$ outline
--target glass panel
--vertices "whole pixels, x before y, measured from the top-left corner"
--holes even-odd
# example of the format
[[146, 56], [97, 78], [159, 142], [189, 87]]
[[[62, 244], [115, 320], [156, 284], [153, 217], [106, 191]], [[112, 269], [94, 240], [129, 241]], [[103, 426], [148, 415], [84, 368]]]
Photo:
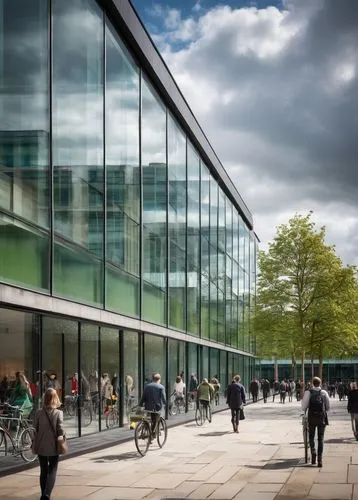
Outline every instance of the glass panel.
[[13, 218], [0, 214], [0, 280], [21, 284], [32, 288], [46, 290], [49, 286], [49, 273], [48, 269], [49, 261], [49, 237], [44, 233], [31, 228]]
[[[178, 392], [184, 396], [186, 395], [185, 360], [185, 343], [180, 341], [169, 339], [168, 341], [169, 357], [170, 361], [169, 366], [169, 371], [168, 375], [169, 381], [168, 388], [169, 386], [169, 396], [168, 394], [169, 405], [173, 405], [177, 397]], [[185, 412], [185, 398], [180, 398], [180, 404], [177, 405], [177, 411], [168, 413], [171, 416], [175, 416]]]
[[186, 145], [186, 140], [184, 135], [170, 115], [169, 114], [168, 127], [168, 181], [169, 185], [168, 198], [168, 222], [169, 244], [169, 287], [168, 291], [169, 303], [169, 325], [182, 330], [186, 329], [186, 255]]
[[114, 428], [119, 426], [120, 418], [120, 380], [119, 357], [119, 331], [113, 328], [101, 327], [101, 375], [100, 379], [101, 409], [102, 420], [101, 425], [102, 430]]
[[188, 390], [195, 399], [195, 395], [198, 384], [198, 371], [199, 373], [198, 364], [197, 352], [198, 346], [195, 344], [188, 344], [188, 381], [189, 379], [188, 386]]
[[98, 366], [99, 356], [98, 352], [99, 330], [98, 326], [90, 324], [81, 324], [81, 355], [80, 378], [81, 414], [81, 435], [95, 432], [99, 430], [99, 409], [98, 386]]
[[125, 408], [124, 421], [128, 423], [128, 418], [132, 407], [138, 404], [139, 398], [141, 394], [139, 383], [138, 347], [138, 336], [137, 332], [123, 331], [123, 346], [124, 380], [122, 383], [122, 392], [125, 396]]
[[43, 319], [43, 337], [42, 354], [43, 370], [43, 388], [54, 386], [61, 395], [64, 406], [64, 417], [67, 437], [74, 437], [78, 436], [78, 419], [77, 415], [79, 386], [78, 377], [78, 323], [60, 318], [49, 317], [45, 316]]
[[120, 271], [117, 267], [106, 265], [106, 297], [107, 309], [118, 311], [126, 315], [133, 316], [137, 316], [139, 309], [139, 278], [133, 276], [127, 273]]
[[165, 324], [167, 320], [166, 310], [167, 252], [166, 222], [167, 214], [167, 179], [166, 156], [166, 113], [165, 108], [160, 99], [146, 81], [143, 78], [142, 83], [142, 158], [143, 206], [143, 279], [143, 309], [142, 313], [143, 319], [157, 323]]
[[[0, 404], [8, 400], [11, 404], [23, 407], [26, 416], [30, 415], [31, 411], [38, 408], [40, 405], [39, 397], [40, 395], [38, 383], [39, 357], [39, 326], [40, 322], [39, 315], [35, 314], [1, 308], [0, 313], [0, 380], [2, 381], [0, 395]], [[25, 377], [16, 377], [17, 372], [23, 373]]]
[[204, 378], [208, 378], [206, 379], [210, 380], [209, 367], [209, 348], [205, 346], [202, 346], [201, 351], [201, 366], [200, 381], [204, 380], [202, 379]]
[[228, 385], [227, 374], [227, 353], [224, 351], [220, 351], [220, 378], [221, 388], [223, 393]]
[[[139, 280], [134, 277], [139, 275], [140, 244], [139, 246], [140, 198], [139, 152], [139, 72], [119, 38], [110, 27], [106, 25], [106, 158], [107, 180], [107, 260], [121, 269], [107, 274], [111, 284], [107, 284], [107, 306], [111, 309], [134, 316], [139, 316]], [[130, 301], [121, 301], [115, 298], [117, 294], [123, 297], [122, 292], [129, 291]]]
[[97, 303], [101, 302], [102, 292], [102, 265], [101, 261], [92, 258], [90, 254], [82, 249], [76, 249], [55, 240], [54, 245], [54, 277], [56, 292], [57, 295], [70, 297], [76, 300], [92, 303]]
[[190, 144], [188, 144], [187, 165], [187, 176], [188, 180], [187, 187], [187, 278], [187, 332], [198, 336], [200, 327], [200, 167], [199, 158]]
[[209, 284], [210, 276], [210, 248], [209, 244], [210, 232], [210, 177], [208, 169], [202, 163], [201, 168], [201, 180], [200, 184], [201, 188], [201, 212], [200, 216], [201, 226], [201, 312], [201, 337], [209, 339], [209, 318], [210, 296]]
[[146, 334], [145, 333], [144, 337], [144, 384], [150, 383], [152, 380], [152, 375], [158, 372], [161, 376], [161, 383], [165, 388], [166, 384], [165, 363], [164, 338]]
[[[94, 0], [54, 0], [53, 5], [53, 140], [55, 233], [72, 243], [71, 250], [66, 251], [59, 245], [55, 246], [55, 266], [60, 262], [61, 269], [55, 269], [54, 282], [54, 292], [97, 304], [102, 304], [103, 299], [102, 294], [97, 292], [103, 279], [102, 269], [97, 259], [103, 259], [103, 80], [103, 18], [102, 11]], [[71, 292], [60, 277], [73, 272], [73, 264], [78, 254], [79, 263], [90, 271], [84, 277], [81, 272], [76, 278], [84, 280], [77, 287], [76, 295]], [[88, 250], [88, 255], [83, 259], [81, 248]]]
[[49, 227], [49, 191], [48, 187], [49, 175], [49, 161], [48, 74], [48, 0], [12, 0], [0, 2], [0, 113], [1, 117], [0, 144], [0, 207], [12, 212], [43, 227]]

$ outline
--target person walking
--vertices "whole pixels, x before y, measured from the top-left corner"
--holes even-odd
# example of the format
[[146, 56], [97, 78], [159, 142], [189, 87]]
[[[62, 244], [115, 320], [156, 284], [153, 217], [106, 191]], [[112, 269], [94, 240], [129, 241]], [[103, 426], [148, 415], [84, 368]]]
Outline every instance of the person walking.
[[48, 388], [44, 394], [43, 407], [35, 416], [34, 427], [36, 431], [34, 446], [34, 452], [38, 455], [40, 466], [40, 478], [41, 500], [49, 500], [55, 484], [59, 457], [57, 450], [57, 440], [64, 439], [63, 416], [63, 412], [58, 409], [61, 404], [56, 390], [53, 388]]
[[160, 418], [160, 413], [162, 409], [166, 404], [166, 398], [165, 389], [161, 382], [161, 376], [158, 372], [152, 375], [152, 382], [148, 383], [144, 388], [143, 394], [139, 403], [139, 406], [144, 406], [145, 410], [151, 412], [151, 424], [152, 437], [153, 437], [157, 423]]
[[272, 397], [273, 395], [272, 402], [276, 401], [275, 400], [275, 396], [279, 394], [279, 388], [280, 384], [278, 380], [276, 379], [275, 379], [272, 385]]
[[231, 420], [233, 427], [234, 432], [238, 433], [240, 409], [246, 402], [246, 396], [244, 386], [240, 382], [241, 378], [240, 375], [235, 375], [232, 383], [228, 386], [227, 393], [227, 403], [231, 411]]
[[286, 395], [287, 391], [287, 384], [285, 380], [282, 380], [279, 387], [280, 401], [280, 403], [285, 404]]
[[[318, 467], [322, 467], [322, 459], [324, 435], [326, 425], [328, 425], [327, 414], [330, 408], [330, 403], [328, 393], [321, 388], [321, 381], [319, 377], [314, 377], [312, 381], [313, 387], [305, 392], [301, 402], [302, 410], [304, 411], [308, 410], [308, 421], [309, 443], [311, 451], [311, 462], [314, 466], [316, 463], [316, 458], [318, 458]], [[315, 441], [315, 433], [317, 427], [317, 435], [318, 443], [317, 452], [316, 454]]]
[[249, 392], [251, 393], [252, 397], [254, 403], [257, 402], [258, 398], [259, 387], [259, 383], [255, 376], [253, 378], [250, 383], [250, 388]]
[[350, 413], [351, 418], [352, 430], [357, 441], [358, 439], [358, 391], [357, 384], [358, 383], [354, 382], [351, 385], [351, 389], [348, 394], [348, 402], [347, 407], [348, 413]]
[[262, 381], [262, 388], [264, 403], [266, 403], [270, 392], [270, 383], [267, 378]]

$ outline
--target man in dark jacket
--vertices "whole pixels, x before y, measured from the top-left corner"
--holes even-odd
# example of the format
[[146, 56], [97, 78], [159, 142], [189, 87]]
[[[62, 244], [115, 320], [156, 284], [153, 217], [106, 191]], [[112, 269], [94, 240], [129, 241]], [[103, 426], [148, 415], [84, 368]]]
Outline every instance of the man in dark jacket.
[[268, 396], [270, 392], [270, 383], [267, 379], [263, 379], [262, 383], [262, 387], [264, 403], [268, 402], [267, 401]]
[[250, 383], [250, 393], [252, 394], [253, 402], [257, 402], [258, 398], [259, 384], [255, 376]]
[[246, 396], [244, 387], [240, 383], [241, 378], [240, 375], [235, 375], [232, 383], [228, 386], [227, 393], [227, 403], [230, 407], [232, 416], [231, 420], [233, 427], [234, 432], [238, 433], [239, 420], [240, 410], [243, 404], [246, 404]]
[[160, 418], [160, 413], [162, 409], [166, 404], [166, 398], [165, 389], [161, 383], [161, 377], [159, 373], [157, 373], [152, 376], [152, 382], [146, 385], [144, 388], [143, 394], [139, 403], [140, 406], [144, 406], [145, 410], [152, 412], [151, 414], [152, 428], [152, 433], [154, 433], [157, 422]]
[[348, 394], [348, 402], [347, 409], [351, 416], [352, 428], [355, 437], [358, 442], [358, 392], [357, 385], [355, 382], [351, 384], [351, 389]]

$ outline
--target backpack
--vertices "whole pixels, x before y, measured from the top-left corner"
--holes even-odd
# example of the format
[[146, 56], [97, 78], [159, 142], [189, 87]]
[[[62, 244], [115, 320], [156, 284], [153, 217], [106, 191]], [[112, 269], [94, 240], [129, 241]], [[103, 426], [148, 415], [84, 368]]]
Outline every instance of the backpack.
[[318, 391], [310, 389], [310, 399], [308, 409], [308, 416], [309, 422], [317, 425], [324, 424], [325, 420], [325, 410], [323, 398], [320, 390]]

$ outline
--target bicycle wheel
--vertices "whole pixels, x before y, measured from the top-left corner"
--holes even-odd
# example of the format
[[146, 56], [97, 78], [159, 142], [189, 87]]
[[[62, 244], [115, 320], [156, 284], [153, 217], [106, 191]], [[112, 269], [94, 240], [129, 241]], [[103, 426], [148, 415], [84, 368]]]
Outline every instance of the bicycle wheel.
[[304, 423], [303, 426], [303, 441], [304, 445], [305, 461], [306, 465], [308, 462], [308, 428], [307, 423]]
[[208, 405], [207, 408], [207, 418], [209, 423], [213, 422], [212, 421], [212, 412], [211, 405]]
[[0, 455], [7, 455], [7, 440], [6, 435], [3, 429], [0, 428]]
[[136, 447], [140, 455], [144, 456], [148, 450], [151, 440], [151, 432], [150, 427], [148, 422], [142, 419], [137, 425], [135, 429], [135, 435], [134, 435]]
[[76, 414], [76, 403], [71, 401], [72, 402], [67, 403], [66, 408], [66, 410], [68, 414], [70, 417], [74, 417]]
[[157, 442], [159, 447], [162, 448], [164, 445], [167, 439], [167, 425], [165, 420], [161, 417], [158, 423], [157, 432]]
[[86, 406], [85, 405], [82, 409], [81, 407], [81, 422], [84, 427], [85, 427], [89, 426], [92, 422], [92, 411], [90, 407]]
[[116, 426], [119, 426], [119, 413], [117, 409], [115, 408], [113, 408], [106, 416], [106, 425], [107, 429], [112, 428]]
[[203, 424], [203, 413], [201, 408], [200, 407], [196, 409], [195, 416], [196, 423], [198, 426], [202, 426]]
[[18, 448], [21, 455], [24, 461], [28, 462], [32, 462], [36, 460], [37, 456], [32, 450], [32, 442], [34, 437], [35, 431], [33, 428], [25, 428], [21, 433], [19, 437], [19, 443]]
[[170, 405], [169, 410], [169, 412], [171, 416], [173, 416], [177, 415], [178, 411], [178, 410], [177, 406], [175, 402], [174, 402]]

